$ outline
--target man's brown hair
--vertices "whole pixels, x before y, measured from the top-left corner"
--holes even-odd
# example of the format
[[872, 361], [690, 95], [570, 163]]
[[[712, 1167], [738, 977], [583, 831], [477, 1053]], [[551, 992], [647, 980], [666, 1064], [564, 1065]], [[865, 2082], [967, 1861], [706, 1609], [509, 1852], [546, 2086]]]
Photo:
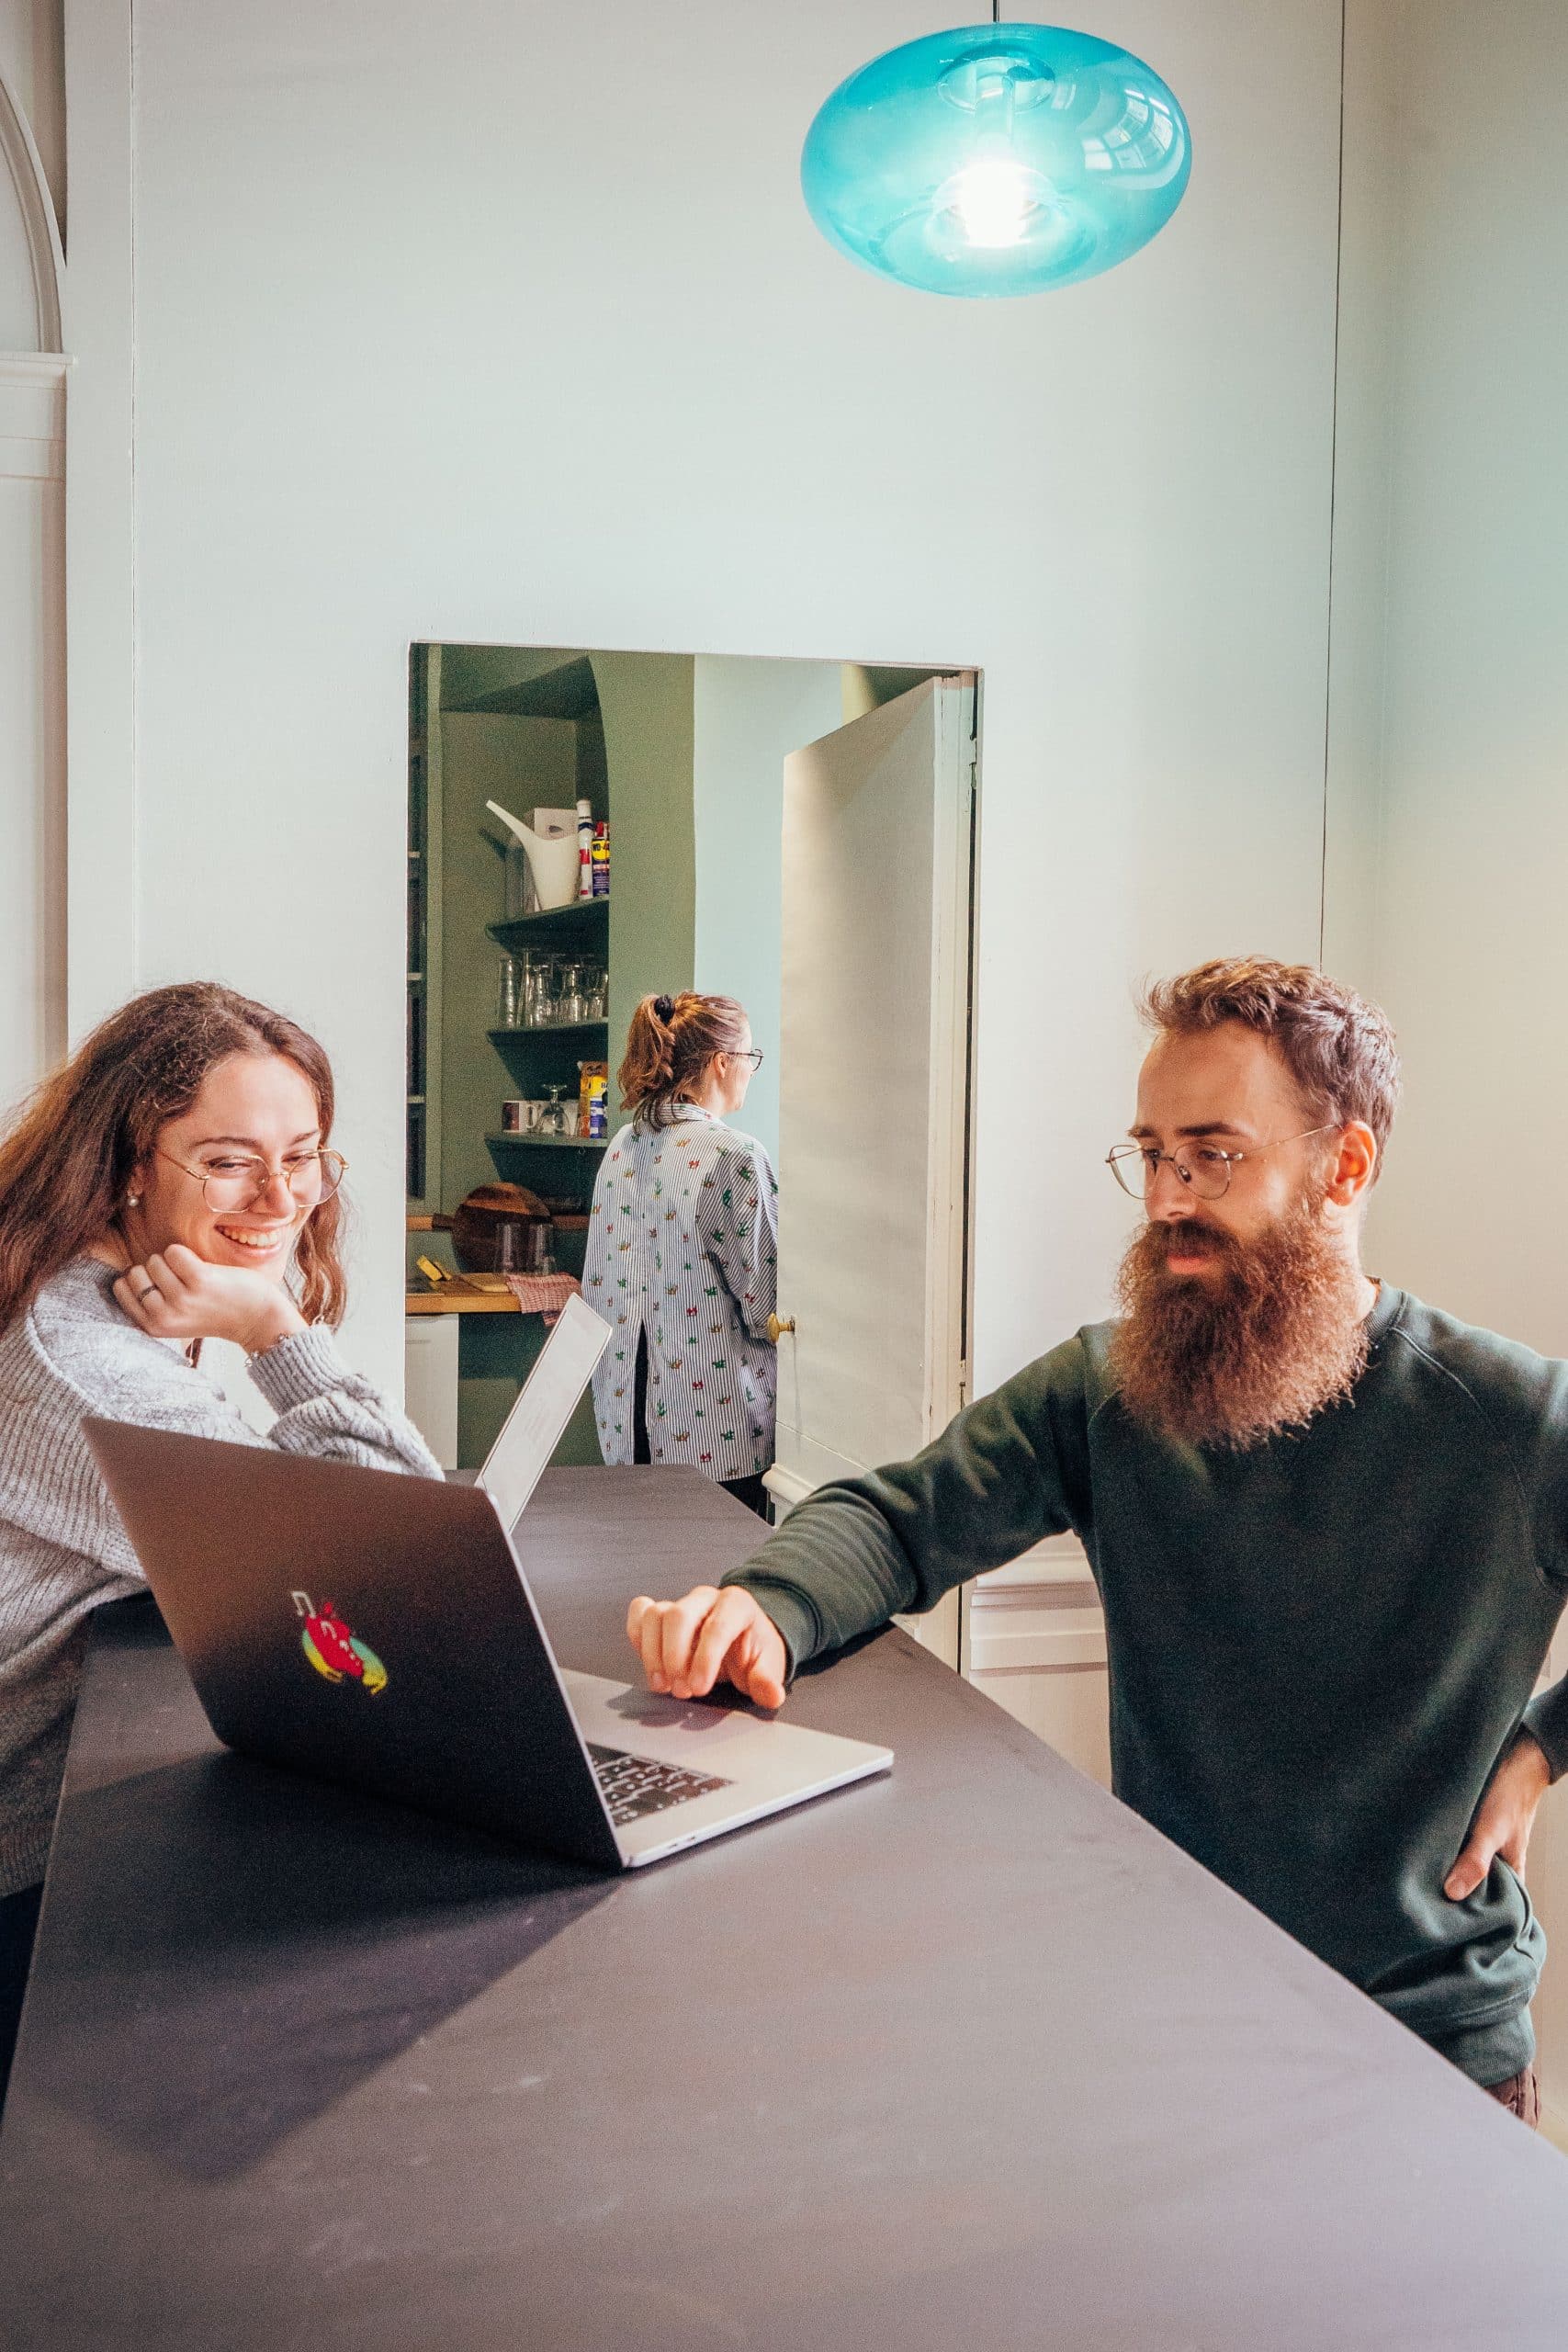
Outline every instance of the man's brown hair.
[[1150, 983], [1140, 1006], [1146, 1023], [1162, 1034], [1193, 1035], [1234, 1021], [1273, 1042], [1295, 1081], [1308, 1114], [1322, 1125], [1362, 1121], [1377, 1138], [1379, 1175], [1400, 1091], [1400, 1065], [1393, 1030], [1382, 1009], [1315, 967], [1250, 956], [1213, 959], [1175, 978]]

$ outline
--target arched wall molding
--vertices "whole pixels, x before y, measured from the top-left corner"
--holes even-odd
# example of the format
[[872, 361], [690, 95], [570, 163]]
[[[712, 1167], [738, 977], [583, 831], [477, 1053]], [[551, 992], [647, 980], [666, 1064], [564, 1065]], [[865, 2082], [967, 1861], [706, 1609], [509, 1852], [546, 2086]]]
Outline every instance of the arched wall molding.
[[57, 220], [30, 126], [5, 76], [0, 72], [0, 148], [16, 194], [28, 245], [33, 277], [37, 352], [54, 355], [62, 350], [61, 289], [64, 263]]

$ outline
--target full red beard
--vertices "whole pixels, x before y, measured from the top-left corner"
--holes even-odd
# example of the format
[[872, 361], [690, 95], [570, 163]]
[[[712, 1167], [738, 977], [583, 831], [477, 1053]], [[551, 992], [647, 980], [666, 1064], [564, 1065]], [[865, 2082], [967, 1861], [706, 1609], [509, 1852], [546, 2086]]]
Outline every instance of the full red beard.
[[[1124, 1408], [1146, 1428], [1175, 1442], [1244, 1451], [1289, 1430], [1304, 1429], [1319, 1413], [1348, 1397], [1367, 1363], [1368, 1340], [1359, 1303], [1359, 1276], [1325, 1232], [1315, 1199], [1303, 1204], [1250, 1242], [1198, 1221], [1146, 1224], [1122, 1259], [1116, 1286], [1124, 1315], [1111, 1343], [1111, 1367]], [[1168, 1271], [1170, 1255], [1213, 1257], [1220, 1273], [1179, 1277]]]

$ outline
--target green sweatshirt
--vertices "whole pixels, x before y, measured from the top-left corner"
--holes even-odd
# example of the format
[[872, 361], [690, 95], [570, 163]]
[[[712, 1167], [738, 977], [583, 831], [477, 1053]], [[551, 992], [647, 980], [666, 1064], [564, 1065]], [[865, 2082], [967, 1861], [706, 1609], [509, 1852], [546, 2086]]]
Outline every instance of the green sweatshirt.
[[1568, 1366], [1440, 1314], [1385, 1284], [1369, 1323], [1371, 1358], [1350, 1400], [1320, 1415], [1306, 1430], [1239, 1454], [1156, 1439], [1122, 1409], [1107, 1361], [1113, 1325], [1089, 1327], [966, 1410], [914, 1461], [818, 1490], [736, 1576], [780, 1626], [795, 1667], [1070, 1528], [1083, 1540], [1104, 1608], [1114, 1787], [1120, 1798], [1483, 2085], [1506, 2080], [1534, 2055], [1529, 2007], [1545, 1944], [1523, 1885], [1500, 1858], [1473, 1896], [1455, 1904], [1441, 1890], [1492, 1770], [1524, 1720], [1559, 1776], [1568, 1766], [1568, 1679], [1530, 1701], [1568, 1587]]

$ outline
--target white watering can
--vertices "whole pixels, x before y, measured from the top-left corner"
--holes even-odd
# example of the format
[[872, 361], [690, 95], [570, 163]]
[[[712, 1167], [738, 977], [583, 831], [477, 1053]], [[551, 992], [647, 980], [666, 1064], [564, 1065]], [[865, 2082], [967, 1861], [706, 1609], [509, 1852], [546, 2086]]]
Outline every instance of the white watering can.
[[552, 838], [541, 836], [494, 801], [487, 799], [486, 808], [508, 828], [525, 851], [533, 875], [536, 890], [541, 910], [559, 908], [574, 901], [579, 894], [580, 846], [576, 831]]

